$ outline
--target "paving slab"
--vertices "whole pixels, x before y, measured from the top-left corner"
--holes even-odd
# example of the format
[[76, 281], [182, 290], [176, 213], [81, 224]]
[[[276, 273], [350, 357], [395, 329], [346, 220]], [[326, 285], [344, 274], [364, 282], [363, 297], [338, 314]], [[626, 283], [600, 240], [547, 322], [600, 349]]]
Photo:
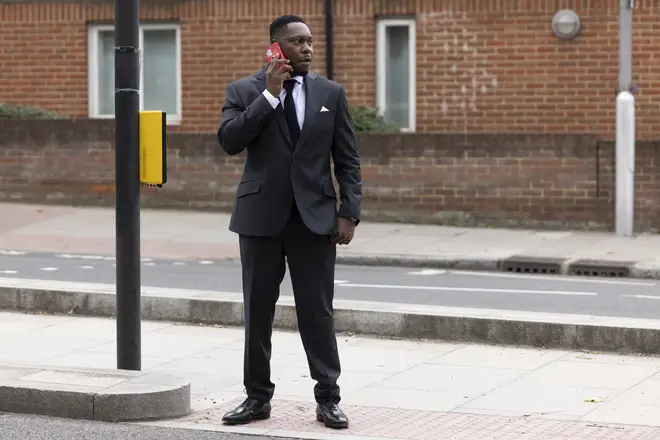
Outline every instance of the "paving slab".
[[[548, 258], [560, 261], [558, 274], [581, 276], [605, 276], [660, 279], [660, 234], [642, 234], [629, 237], [620, 237], [608, 232], [552, 231], [494, 228], [469, 228], [391, 223], [365, 222], [360, 223], [353, 243], [338, 248], [338, 262], [348, 264], [428, 267], [486, 271], [510, 270], [527, 273], [549, 273], [541, 263]], [[109, 208], [72, 207], [2, 203], [0, 209], [0, 242], [4, 251], [33, 251], [114, 255], [114, 210]], [[223, 213], [142, 209], [141, 215], [142, 253], [144, 257], [156, 258], [238, 260], [238, 240], [236, 235], [227, 230], [230, 215]], [[521, 258], [539, 262], [538, 271], [512, 265]], [[586, 259], [594, 270], [583, 267]]]
[[221, 425], [220, 419], [224, 412], [239, 404], [241, 398], [223, 404], [213, 410], [204, 411], [175, 422], [159, 423], [158, 426], [167, 426], [241, 433], [277, 437], [311, 439], [362, 440], [381, 438], [393, 440], [443, 439], [463, 440], [655, 440], [660, 433], [658, 427], [568, 420], [472, 413], [457, 411], [451, 412], [386, 408], [375, 406], [344, 405], [343, 408], [353, 423], [346, 434], [329, 433], [327, 429], [315, 422], [315, 405], [311, 403], [277, 399], [273, 401], [274, 409], [270, 420], [256, 423], [247, 428], [229, 429]]
[[[341, 406], [352, 423], [347, 431], [330, 431], [315, 420], [313, 390], [300, 337], [296, 332], [275, 331], [273, 335], [272, 379], [276, 386], [271, 419], [240, 427], [222, 425], [221, 416], [245, 398], [242, 381], [243, 330], [239, 328], [147, 322], [143, 329], [143, 351], [150, 353], [151, 364], [145, 371], [146, 382], [166, 383], [165, 374], [182, 377], [191, 384], [191, 413], [166, 420], [149, 420], [131, 423], [237, 434], [241, 433], [285, 438], [351, 440], [385, 439], [396, 440], [438, 439], [485, 440], [657, 440], [660, 436], [660, 357], [535, 348], [490, 346], [480, 344], [398, 340], [338, 334], [338, 346], [343, 368], [339, 381], [342, 392]], [[114, 344], [104, 341], [114, 336], [110, 330], [115, 323], [113, 319], [61, 316], [57, 317], [0, 312], [0, 321], [23, 322], [18, 333], [0, 333], [0, 352], [6, 343], [33, 341], [24, 348], [36, 352], [52, 342], [45, 337], [49, 333], [66, 334], [75, 329], [90, 336], [81, 346], [29, 365], [0, 370], [0, 381], [22, 378], [43, 381], [69, 382], [80, 373], [100, 366], [111, 367]], [[77, 387], [109, 386], [115, 379], [110, 376], [86, 378]], [[166, 339], [174, 346], [188, 340], [191, 350], [172, 353]], [[73, 354], [79, 355], [76, 368], [60, 366], [71, 364]], [[52, 372], [61, 368], [65, 378]]]
[[0, 363], [0, 411], [113, 422], [157, 419], [187, 416], [191, 411], [190, 382], [172, 374], [85, 368], [68, 368], [34, 364], [30, 365]]

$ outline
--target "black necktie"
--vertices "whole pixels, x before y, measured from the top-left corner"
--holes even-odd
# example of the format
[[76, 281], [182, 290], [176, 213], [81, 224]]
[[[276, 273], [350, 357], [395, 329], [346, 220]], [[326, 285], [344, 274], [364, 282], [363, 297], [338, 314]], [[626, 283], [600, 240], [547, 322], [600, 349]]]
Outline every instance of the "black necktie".
[[300, 128], [298, 122], [293, 94], [293, 90], [297, 80], [290, 79], [283, 82], [283, 86], [286, 91], [286, 95], [283, 107], [284, 113], [290, 133], [293, 145], [296, 146], [300, 133]]

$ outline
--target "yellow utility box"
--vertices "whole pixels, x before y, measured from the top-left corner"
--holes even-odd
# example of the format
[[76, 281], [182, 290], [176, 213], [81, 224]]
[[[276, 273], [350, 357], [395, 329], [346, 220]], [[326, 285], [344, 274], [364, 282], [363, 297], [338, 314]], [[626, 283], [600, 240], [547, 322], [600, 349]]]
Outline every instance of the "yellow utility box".
[[166, 134], [166, 113], [162, 111], [139, 111], [139, 142], [140, 174], [140, 181], [142, 185], [161, 187], [167, 180]]

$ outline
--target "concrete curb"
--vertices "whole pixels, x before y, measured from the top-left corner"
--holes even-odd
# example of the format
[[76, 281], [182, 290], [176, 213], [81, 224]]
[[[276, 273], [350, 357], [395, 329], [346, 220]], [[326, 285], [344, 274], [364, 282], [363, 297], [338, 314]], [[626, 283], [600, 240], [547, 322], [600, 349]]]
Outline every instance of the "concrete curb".
[[591, 277], [640, 278], [638, 279], [660, 279], [660, 261], [654, 262], [616, 261], [611, 260], [558, 258], [517, 255], [504, 258], [490, 257], [434, 257], [403, 255], [391, 255], [387, 256], [371, 255], [345, 255], [337, 255], [337, 263], [343, 265], [405, 267], [413, 267], [470, 271], [506, 272], [510, 273]]
[[[420, 305], [336, 300], [335, 305], [336, 330], [342, 332], [411, 339], [426, 339], [580, 350], [614, 351], [653, 354], [660, 354], [660, 320], [620, 318], [482, 309], [457, 308]], [[144, 287], [142, 302], [142, 318], [148, 320], [162, 320], [213, 325], [241, 326], [243, 322], [243, 309], [241, 295], [236, 293], [195, 291]], [[82, 287], [64, 287], [67, 283], [60, 283], [61, 288], [8, 286], [0, 287], [0, 309], [33, 312], [111, 317], [115, 314], [115, 294], [108, 288], [103, 289], [94, 285], [79, 283]], [[276, 311], [275, 328], [296, 330], [297, 322], [293, 298], [281, 297]], [[57, 282], [40, 281], [40, 286], [48, 286]]]
[[445, 269], [480, 271], [501, 271], [501, 260], [493, 258], [452, 258], [399, 255], [382, 256], [376, 255], [338, 255], [336, 259], [337, 264], [356, 266], [380, 266], [399, 267], [422, 268]]
[[0, 412], [31, 414], [68, 418], [116, 422], [163, 419], [186, 416], [191, 413], [191, 399], [190, 382], [172, 375], [119, 370], [75, 369], [41, 366], [0, 364]]

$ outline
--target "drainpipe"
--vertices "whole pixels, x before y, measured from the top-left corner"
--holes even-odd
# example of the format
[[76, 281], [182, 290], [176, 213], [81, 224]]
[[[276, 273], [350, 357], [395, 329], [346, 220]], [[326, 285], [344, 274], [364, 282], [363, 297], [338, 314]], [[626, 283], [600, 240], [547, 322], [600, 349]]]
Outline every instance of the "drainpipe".
[[325, 26], [326, 48], [326, 77], [331, 80], [333, 79], [333, 69], [334, 65], [333, 54], [333, 0], [325, 0]]

